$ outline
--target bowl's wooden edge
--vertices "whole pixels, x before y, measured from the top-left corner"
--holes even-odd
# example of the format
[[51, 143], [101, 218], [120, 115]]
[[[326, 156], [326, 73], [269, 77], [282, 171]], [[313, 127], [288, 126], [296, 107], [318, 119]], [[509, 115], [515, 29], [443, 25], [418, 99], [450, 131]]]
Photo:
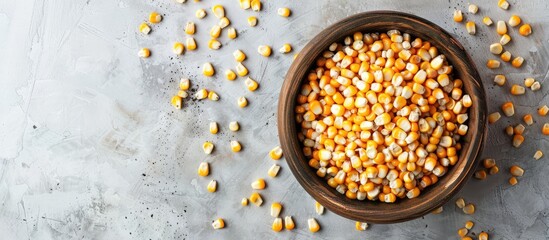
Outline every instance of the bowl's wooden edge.
[[[486, 114], [487, 110], [485, 93], [480, 77], [473, 62], [467, 54], [460, 43], [444, 30], [431, 22], [413, 15], [394, 11], [374, 11], [357, 14], [346, 18], [325, 29], [312, 39], [302, 50], [289, 69], [280, 93], [277, 122], [281, 146], [291, 171], [301, 185], [312, 197], [331, 211], [350, 219], [373, 223], [396, 223], [420, 217], [443, 205], [459, 191], [473, 174], [479, 161], [487, 132]], [[412, 34], [423, 39], [439, 39], [444, 42], [450, 43], [445, 48], [461, 60], [459, 65], [453, 60], [454, 69], [469, 69], [469, 72], [460, 72], [461, 77], [464, 81], [466, 89], [473, 99], [473, 106], [470, 111], [469, 133], [465, 137], [467, 154], [461, 154], [458, 163], [449, 170], [450, 172], [437, 183], [441, 191], [425, 191], [430, 195], [429, 201], [416, 201], [420, 198], [405, 200], [410, 202], [412, 207], [406, 208], [398, 207], [399, 203], [391, 204], [353, 200], [348, 199], [328, 186], [323, 179], [319, 178], [309, 166], [305, 157], [301, 151], [300, 144], [296, 136], [296, 127], [294, 109], [296, 96], [302, 80], [309, 70], [319, 53], [325, 50], [331, 42], [347, 35], [354, 29], [365, 29], [365, 24], [370, 29], [408, 29], [411, 24], [414, 30], [404, 32], [422, 31], [424, 34]], [[383, 26], [388, 21], [394, 21], [390, 26]]]

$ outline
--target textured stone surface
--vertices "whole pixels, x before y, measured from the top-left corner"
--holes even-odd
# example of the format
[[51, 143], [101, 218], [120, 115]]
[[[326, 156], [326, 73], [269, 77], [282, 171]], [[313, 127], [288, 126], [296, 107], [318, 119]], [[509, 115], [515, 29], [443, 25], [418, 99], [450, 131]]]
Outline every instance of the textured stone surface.
[[[0, 232], [4, 239], [188, 239], [312, 238], [306, 227], [306, 219], [315, 216], [323, 229], [313, 236], [317, 239], [359, 238], [408, 239], [444, 239], [457, 237], [456, 232], [468, 219], [475, 222], [474, 233], [486, 230], [496, 239], [545, 239], [549, 234], [549, 188], [546, 175], [549, 170], [547, 156], [538, 161], [531, 160], [535, 149], [544, 149], [549, 154], [549, 139], [539, 134], [542, 124], [549, 121], [534, 114], [536, 124], [526, 129], [526, 143], [519, 149], [512, 148], [502, 129], [506, 125], [519, 123], [523, 113], [534, 112], [540, 103], [548, 104], [549, 34], [548, 0], [512, 1], [510, 11], [499, 10], [493, 1], [477, 1], [480, 9], [477, 15], [465, 17], [477, 22], [477, 37], [469, 36], [462, 25], [450, 20], [453, 9], [458, 8], [466, 12], [468, 1], [405, 1], [395, 0], [373, 1], [264, 1], [264, 11], [257, 14], [239, 9], [235, 0], [223, 1], [230, 19], [239, 32], [237, 40], [229, 41], [223, 31], [221, 51], [212, 51], [206, 48], [209, 28], [217, 21], [209, 10], [205, 20], [194, 19], [194, 11], [199, 8], [209, 8], [214, 1], [192, 2], [178, 6], [174, 1], [94, 0], [0, 1], [0, 204]], [[266, 153], [277, 144], [276, 113], [278, 92], [293, 57], [276, 53], [268, 59], [255, 54], [259, 44], [271, 44], [275, 52], [284, 42], [290, 42], [298, 50], [319, 31], [342, 18], [358, 12], [381, 9], [400, 10], [426, 18], [446, 29], [460, 40], [479, 67], [488, 95], [490, 112], [498, 110], [502, 102], [512, 99], [516, 104], [516, 115], [489, 126], [489, 139], [483, 156], [497, 158], [501, 172], [482, 182], [471, 180], [459, 195], [476, 204], [477, 212], [472, 216], [465, 215], [451, 203], [446, 204], [444, 213], [394, 225], [374, 225], [366, 232], [355, 232], [353, 221], [342, 218], [328, 211], [322, 216], [316, 216], [312, 200], [296, 182], [283, 159], [281, 173], [277, 179], [268, 179], [268, 188], [262, 192], [266, 201], [262, 208], [240, 206], [240, 199], [249, 195], [251, 181], [265, 175], [272, 162]], [[489, 15], [494, 20], [507, 20], [511, 13], [517, 13], [533, 26], [534, 33], [530, 38], [519, 37], [515, 28], [511, 30], [512, 42], [505, 48], [527, 60], [524, 68], [515, 69], [506, 64], [498, 71], [487, 70], [483, 65], [490, 56], [487, 45], [499, 39], [494, 30], [481, 24], [482, 16]], [[216, 90], [221, 97], [220, 101], [186, 102], [182, 111], [173, 111], [168, 99], [176, 92], [178, 79], [184, 76], [192, 78], [193, 90], [203, 87]], [[249, 54], [245, 64], [262, 86], [252, 94], [243, 88], [243, 79], [227, 82], [221, 73], [227, 68], [235, 68], [231, 52], [239, 47]], [[183, 25], [191, 19], [197, 23], [197, 41], [200, 49], [180, 57], [172, 57], [171, 44], [176, 40], [184, 41]], [[293, 215], [298, 229], [273, 234], [268, 209], [273, 200], [284, 203], [283, 215]], [[526, 76], [534, 77], [544, 84], [541, 91], [511, 98], [507, 93], [511, 83], [521, 83]], [[136, 32], [137, 26], [153, 9], [165, 15], [164, 22], [154, 26], [151, 35], [143, 36]], [[507, 184], [509, 165], [517, 163], [527, 171], [514, 188]], [[198, 70], [204, 61], [211, 61], [219, 72], [214, 79], [205, 79]], [[201, 161], [211, 162], [212, 173], [208, 178], [197, 178], [196, 169]], [[503, 88], [491, 84], [495, 73], [506, 73], [510, 83]], [[211, 140], [217, 145], [213, 155], [205, 156], [201, 150], [201, 142]], [[210, 222], [217, 217], [226, 218], [227, 228], [220, 231], [211, 230]], [[148, 46], [153, 50], [151, 59], [142, 60], [136, 56], [138, 47]], [[280, 6], [289, 6], [294, 13], [288, 20], [278, 17], [275, 12]], [[243, 145], [243, 151], [237, 154], [230, 153], [228, 142], [237, 138]], [[208, 132], [208, 121], [219, 121], [221, 132], [215, 137]], [[205, 191], [209, 179], [219, 180], [219, 190], [214, 195]], [[235, 99], [240, 96], [248, 97], [250, 104], [246, 109], [237, 108]], [[246, 16], [258, 15], [259, 25], [255, 28], [247, 27]], [[241, 123], [241, 131], [233, 133], [228, 130], [228, 123], [235, 120]]]

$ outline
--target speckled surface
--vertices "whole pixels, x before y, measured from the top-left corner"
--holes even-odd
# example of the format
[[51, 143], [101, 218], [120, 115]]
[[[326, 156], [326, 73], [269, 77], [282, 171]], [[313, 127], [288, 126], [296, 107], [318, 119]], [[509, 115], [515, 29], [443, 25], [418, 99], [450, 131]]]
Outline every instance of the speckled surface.
[[[180, 5], [170, 0], [143, 1], [125, 0], [55, 0], [30, 1], [0, 1], [0, 200], [0, 233], [4, 239], [307, 239], [313, 238], [306, 227], [306, 219], [315, 216], [323, 230], [314, 234], [314, 239], [438, 239], [457, 238], [456, 232], [468, 219], [475, 222], [473, 234], [488, 230], [493, 239], [547, 239], [549, 235], [549, 194], [547, 156], [536, 162], [531, 158], [536, 149], [544, 149], [549, 154], [549, 138], [540, 134], [540, 128], [549, 118], [534, 114], [535, 124], [526, 128], [526, 141], [520, 149], [511, 148], [510, 139], [501, 131], [506, 125], [519, 123], [524, 112], [533, 112], [541, 104], [548, 104], [549, 52], [549, 2], [542, 0], [523, 1], [511, 0], [510, 12], [498, 9], [494, 1], [477, 1], [480, 8], [478, 15], [465, 15], [477, 23], [477, 37], [468, 36], [462, 25], [450, 21], [454, 7], [466, 11], [467, 1], [296, 1], [264, 1], [264, 11], [257, 14], [239, 9], [237, 1], [223, 1], [230, 19], [239, 32], [237, 40], [229, 41], [224, 31], [221, 38], [223, 48], [215, 52], [206, 48], [209, 28], [217, 21], [209, 10], [206, 19], [196, 20], [193, 12], [199, 8], [208, 8], [217, 1], [190, 2]], [[266, 203], [262, 208], [240, 206], [240, 199], [250, 194], [250, 181], [265, 175], [272, 162], [266, 153], [278, 143], [276, 123], [277, 96], [286, 70], [292, 61], [291, 55], [275, 54], [267, 59], [256, 54], [257, 45], [270, 44], [276, 50], [286, 41], [298, 50], [320, 30], [346, 16], [363, 11], [380, 9], [400, 10], [429, 19], [447, 30], [459, 39], [479, 67], [488, 95], [490, 111], [497, 111], [503, 101], [514, 100], [517, 114], [489, 126], [489, 137], [483, 156], [496, 158], [501, 172], [483, 181], [471, 180], [459, 195], [476, 204], [477, 210], [473, 216], [465, 215], [451, 203], [447, 204], [443, 213], [400, 224], [371, 226], [366, 232], [355, 231], [353, 221], [342, 218], [328, 211], [322, 216], [315, 215], [313, 201], [293, 178], [284, 160], [278, 161], [283, 168], [276, 179], [267, 178], [268, 189], [262, 191]], [[489, 15], [494, 20], [506, 20], [514, 12], [533, 25], [534, 33], [528, 38], [521, 37], [512, 28], [513, 41], [505, 48], [526, 59], [524, 68], [515, 69], [506, 64], [499, 71], [489, 71], [482, 66], [489, 57], [488, 44], [499, 39], [494, 30], [481, 24], [482, 16]], [[187, 101], [181, 111], [176, 111], [168, 104], [180, 77], [191, 77], [193, 91], [199, 88], [215, 89], [222, 99], [218, 102], [204, 101]], [[245, 64], [261, 85], [258, 91], [251, 93], [244, 89], [242, 78], [230, 83], [220, 73], [235, 66], [231, 52], [238, 48], [249, 54]], [[172, 57], [171, 44], [176, 40], [184, 41], [183, 25], [192, 18], [197, 24], [198, 50], [179, 57]], [[269, 204], [279, 200], [284, 206], [283, 215], [293, 215], [298, 229], [276, 233], [270, 230]], [[521, 83], [526, 76], [534, 77], [543, 84], [541, 91], [511, 98], [507, 92], [511, 83]], [[136, 31], [138, 25], [153, 9], [163, 14], [164, 22], [154, 26], [151, 35], [143, 36]], [[507, 185], [508, 167], [513, 164], [520, 164], [527, 171], [514, 188]], [[206, 61], [212, 62], [218, 72], [215, 78], [205, 79], [198, 69]], [[212, 170], [208, 178], [198, 178], [195, 171], [201, 161], [210, 161]], [[494, 86], [491, 81], [495, 73], [505, 73], [509, 79], [505, 87]], [[201, 152], [201, 143], [207, 140], [213, 141], [217, 147], [210, 157]], [[227, 229], [214, 231], [209, 224], [217, 217], [225, 218]], [[289, 20], [277, 16], [275, 10], [283, 5], [294, 10]], [[152, 48], [152, 57], [143, 61], [136, 56], [138, 47]], [[243, 144], [243, 151], [236, 154], [230, 152], [228, 144], [234, 138]], [[204, 189], [211, 178], [219, 181], [218, 193], [211, 194]], [[208, 121], [218, 121], [221, 132], [215, 136], [208, 133]], [[235, 99], [245, 95], [251, 104], [245, 109], [237, 108]], [[259, 25], [255, 28], [247, 27], [246, 16], [258, 15]], [[228, 131], [229, 121], [240, 121], [242, 130], [236, 133]]]

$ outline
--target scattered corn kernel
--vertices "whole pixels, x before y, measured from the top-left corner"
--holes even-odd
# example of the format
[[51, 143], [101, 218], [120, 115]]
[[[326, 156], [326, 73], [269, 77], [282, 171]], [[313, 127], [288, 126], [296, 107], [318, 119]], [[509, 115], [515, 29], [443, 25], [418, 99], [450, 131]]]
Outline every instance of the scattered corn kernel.
[[253, 192], [250, 196], [249, 198], [250, 202], [259, 207], [260, 206], [262, 205], [263, 201], [263, 200], [260, 194], [256, 192]]
[[211, 63], [207, 62], [205, 63], [204, 63], [202, 68], [203, 72], [202, 70], [204, 76], [210, 77], [214, 75], [215, 73], [215, 71]]
[[232, 151], [235, 152], [240, 152], [242, 148], [240, 143], [238, 141], [234, 140], [230, 141], [230, 146]]
[[487, 158], [483, 160], [483, 164], [484, 168], [487, 168], [488, 169], [496, 165], [495, 159], [491, 158]]
[[252, 189], [259, 190], [260, 190], [264, 189], [266, 185], [264, 179], [260, 178], [256, 180], [251, 184]]
[[218, 50], [222, 45], [219, 41], [215, 39], [211, 39], [208, 43], [208, 47], [213, 50]]
[[509, 51], [505, 51], [505, 52], [501, 54], [500, 58], [503, 60], [501, 61], [508, 62], [512, 59], [510, 58], [512, 57], [510, 52]]
[[515, 134], [513, 137], [513, 146], [517, 148], [521, 146], [520, 145], [524, 142], [524, 138], [523, 136], [519, 134]]
[[504, 85], [506, 81], [506, 77], [503, 75], [496, 75], [494, 78], [494, 83], [495, 83], [500, 86], [503, 86]]
[[533, 157], [535, 160], [539, 160], [542, 156], [543, 158], [543, 152], [541, 150], [537, 150], [534, 155]]
[[454, 10], [453, 18], [455, 22], [462, 22], [463, 20], [463, 15], [461, 10]]
[[186, 40], [186, 42], [187, 50], [191, 51], [196, 49], [197, 47], [196, 43], [194, 38], [190, 37], [189, 36]]
[[514, 134], [514, 130], [513, 126], [510, 125], [506, 127], [505, 130], [506, 134], [509, 136], [513, 136]]
[[474, 176], [476, 179], [483, 180], [486, 178], [487, 174], [485, 170], [483, 169], [479, 170], [474, 173]]
[[533, 124], [533, 118], [531, 114], [527, 114], [523, 116], [523, 121], [529, 126]]
[[468, 204], [462, 209], [464, 213], [469, 215], [474, 214], [475, 210], [475, 206], [474, 205], [470, 203], [471, 204]]
[[254, 27], [257, 25], [258, 21], [256, 17], [255, 16], [251, 16], [247, 18], [247, 23], [248, 21], [249, 26]]
[[217, 182], [216, 180], [212, 180], [208, 183], [207, 188], [208, 191], [213, 193], [214, 192], [217, 190]]
[[475, 35], [476, 33], [476, 27], [475, 22], [471, 21], [468, 21], [466, 24], [466, 28], [467, 32], [471, 35]]
[[235, 28], [233, 27], [231, 27], [227, 29], [227, 36], [231, 39], [235, 39], [237, 36], [237, 32]]
[[468, 231], [468, 229], [466, 228], [461, 228], [459, 229], [458, 230], [458, 235], [461, 237], [463, 237], [467, 235]]
[[491, 53], [496, 54], [500, 54], [503, 50], [502, 44], [498, 43], [493, 43], [495, 44], [491, 44], [489, 48]]
[[282, 218], [276, 217], [273, 222], [272, 226], [272, 230], [276, 232], [280, 232], [283, 228], [283, 225]]
[[171, 105], [175, 108], [177, 109], [181, 109], [182, 105], [182, 97], [181, 97], [177, 95], [175, 96], [173, 96], [171, 100]]
[[471, 230], [473, 228], [474, 224], [475, 223], [471, 221], [467, 221], [465, 224], [465, 228], [469, 230]]
[[499, 168], [498, 166], [494, 166], [489, 169], [489, 174], [492, 175], [497, 174], [499, 172]]
[[173, 46], [173, 53], [177, 55], [179, 55], [183, 54], [183, 52], [185, 48], [183, 44], [179, 42], [175, 42]]
[[246, 76], [249, 73], [247, 68], [240, 62], [238, 64], [237, 62], [236, 68], [237, 74], [242, 77]]
[[527, 36], [531, 34], [532, 32], [532, 30], [530, 24], [522, 24], [524, 25], [520, 26], [519, 30], [519, 34], [523, 36]]
[[276, 164], [274, 164], [269, 168], [268, 173], [268, 175], [273, 178], [277, 176], [280, 169], [280, 166]]
[[195, 16], [199, 19], [203, 19], [207, 14], [205, 10], [203, 9], [198, 9], [197, 11], [196, 9]]
[[293, 230], [295, 228], [295, 224], [291, 216], [287, 216], [284, 218], [285, 228], [287, 230]]
[[511, 88], [511, 91], [510, 91], [512, 95], [523, 95], [525, 92], [525, 88], [519, 85], [515, 84], [513, 84]]
[[499, 0], [498, 3], [498, 7], [500, 7], [502, 9], [506, 10], [508, 9], [510, 5], [509, 4], [506, 0]]
[[251, 0], [239, 0], [240, 6], [241, 8], [245, 10], [250, 8], [251, 6]]
[[288, 53], [292, 51], [292, 48], [290, 44], [287, 43], [283, 45], [279, 50], [280, 53]]
[[508, 21], [509, 26], [513, 27], [517, 26], [521, 23], [521, 19], [520, 17], [516, 15], [512, 15]]
[[514, 177], [509, 178], [508, 183], [509, 181], [509, 184], [513, 186], [517, 184], [518, 182], [517, 178], [513, 176]]
[[182, 98], [183, 98], [183, 99], [188, 97], [188, 93], [187, 92], [183, 90], [179, 90], [177, 94], [177, 96], [178, 96]]
[[492, 124], [493, 123], [497, 122], [501, 117], [501, 114], [498, 112], [494, 112], [488, 115], [488, 122]]
[[217, 219], [212, 223], [212, 227], [215, 229], [221, 229], [225, 227], [225, 224], [223, 219], [219, 218]]
[[231, 131], [235, 132], [239, 130], [239, 126], [238, 122], [234, 121], [232, 121], [231, 123], [230, 121], [229, 127], [230, 131]]
[[490, 17], [486, 16], [483, 18], [483, 23], [487, 26], [491, 26], [493, 23], [492, 19]]
[[233, 70], [229, 69], [228, 69], [224, 71], [226, 72], [225, 73], [226, 79], [232, 81], [236, 79], [236, 74]]
[[502, 20], [498, 21], [496, 26], [496, 30], [499, 35], [502, 35], [507, 33], [507, 27], [505, 21], [500, 21]]
[[487, 233], [485, 232], [481, 232], [480, 234], [479, 232], [478, 239], [479, 240], [488, 240], [489, 238]]
[[202, 147], [205, 154], [211, 154], [214, 148], [214, 144], [208, 141], [204, 142]]
[[226, 17], [222, 17], [219, 22], [218, 25], [221, 29], [223, 29], [230, 25], [230, 20]]
[[437, 208], [430, 213], [434, 214], [439, 214], [443, 212], [443, 206]]
[[250, 3], [252, 10], [257, 12], [261, 10], [261, 1], [259, 0], [251, 0], [251, 5]]
[[505, 45], [511, 41], [511, 37], [507, 34], [503, 34], [500, 39], [500, 42], [498, 42], [502, 45]]
[[324, 212], [324, 206], [322, 206], [319, 202], [315, 202], [315, 210], [318, 215], [322, 215]]
[[186, 23], [185, 29], [185, 33], [189, 34], [190, 35], [194, 35], [195, 33], [196, 28], [194, 22], [189, 21], [189, 22]]
[[204, 177], [209, 175], [209, 166], [208, 162], [202, 162], [199, 166], [198, 171], [198, 175]]
[[267, 45], [260, 45], [258, 48], [258, 53], [263, 56], [268, 57], [270, 56], [272, 51], [271, 52], [271, 47]]
[[269, 153], [270, 158], [274, 160], [279, 160], [282, 156], [282, 151], [281, 147], [277, 146], [276, 147], [272, 149]]
[[248, 102], [246, 98], [244, 97], [239, 97], [237, 100], [237, 105], [242, 108], [246, 107], [248, 104]]
[[233, 54], [234, 59], [238, 62], [241, 62], [245, 60], [246, 58], [246, 54], [240, 50], [238, 50], [238, 49], [234, 51]]
[[210, 36], [213, 38], [219, 38], [221, 33], [221, 27], [217, 25], [215, 25], [211, 28], [210, 32]]
[[139, 31], [144, 34], [147, 35], [150, 33], [151, 29], [146, 23], [141, 23], [139, 26]]
[[273, 203], [272, 203], [271, 207], [271, 211], [270, 213], [272, 217], [278, 218], [278, 217], [280, 214], [282, 209], [282, 205], [280, 203], [276, 202], [275, 202]]
[[504, 114], [508, 117], [513, 116], [515, 112], [514, 108], [514, 104], [511, 102], [505, 102], [501, 107]]
[[218, 132], [218, 126], [217, 122], [210, 122], [209, 129], [210, 133], [213, 134], [217, 134]]
[[358, 222], [358, 220], [355, 224], [355, 229], [359, 231], [365, 231], [368, 227], [368, 223], [364, 222]]
[[524, 61], [524, 58], [523, 58], [519, 56], [520, 57], [515, 57], [512, 61], [512, 66], [516, 68], [520, 68], [522, 65]]
[[150, 50], [147, 48], [141, 48], [138, 53], [138, 56], [142, 58], [148, 58], [150, 55]]
[[218, 18], [222, 18], [225, 17], [225, 11], [223, 6], [218, 4], [212, 7], [212, 11], [214, 15]]
[[540, 89], [541, 87], [541, 86], [540, 82], [536, 81], [535, 81], [530, 88], [531, 88], [532, 91], [536, 91]]
[[541, 116], [545, 116], [547, 115], [549, 111], [549, 107], [546, 105], [544, 105], [539, 108], [538, 109], [538, 114]]
[[525, 130], [525, 126], [521, 124], [519, 124], [515, 126], [514, 129], [514, 134], [522, 135]]
[[534, 78], [525, 78], [524, 83], [525, 87], [529, 87], [528, 88], [532, 86], [534, 84], [535, 80]]
[[291, 14], [291, 10], [289, 8], [283, 7], [285, 8], [279, 8], [277, 11], [278, 15], [282, 16], [283, 17], [289, 17]]
[[242, 198], [241, 203], [242, 206], [247, 206], [248, 204], [248, 199], [246, 198]]
[[458, 198], [455, 203], [458, 208], [462, 209], [465, 205], [465, 200], [462, 198]]
[[545, 123], [542, 127], [542, 134], [545, 135], [549, 135], [549, 123]]
[[308, 221], [308, 225], [310, 232], [314, 233], [320, 230], [320, 226], [316, 220], [315, 218], [309, 218]]
[[253, 92], [254, 91], [258, 88], [259, 84], [254, 80], [249, 77], [244, 81], [246, 82], [244, 82], [248, 90]]
[[200, 89], [200, 90], [196, 92], [195, 97], [196, 99], [200, 100], [204, 99], [208, 97], [208, 91], [205, 89]]
[[491, 69], [499, 68], [500, 66], [500, 62], [497, 60], [491, 59], [487, 61], [487, 65], [486, 66]]
[[474, 4], [469, 4], [468, 9], [469, 12], [475, 14], [478, 12], [478, 6]]
[[159, 13], [155, 12], [151, 12], [149, 16], [149, 22], [155, 24], [161, 22], [162, 18], [162, 17]]

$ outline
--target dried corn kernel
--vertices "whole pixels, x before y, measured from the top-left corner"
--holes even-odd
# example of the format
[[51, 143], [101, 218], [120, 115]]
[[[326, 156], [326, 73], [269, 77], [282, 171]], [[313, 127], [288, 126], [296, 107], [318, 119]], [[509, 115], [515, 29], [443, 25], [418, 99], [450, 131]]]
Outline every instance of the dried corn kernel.
[[142, 58], [148, 58], [150, 55], [150, 50], [147, 48], [141, 48], [138, 53], [138, 56]]
[[315, 210], [318, 215], [322, 215], [324, 212], [324, 205], [323, 207], [320, 203], [316, 202], [315, 203]]
[[203, 9], [198, 9], [197, 11], [196, 9], [195, 16], [199, 19], [203, 19], [207, 14], [205, 10]]
[[151, 28], [145, 23], [141, 23], [139, 26], [139, 31], [144, 34], [147, 35], [151, 32]]
[[545, 123], [542, 127], [542, 134], [545, 135], [549, 135], [549, 123]]
[[474, 224], [472, 221], [467, 221], [465, 224], [465, 228], [469, 230], [471, 230], [473, 228]]
[[507, 34], [503, 34], [501, 38], [500, 39], [499, 43], [502, 45], [505, 45], [511, 41], [511, 37]]
[[198, 175], [204, 177], [209, 175], [209, 164], [206, 162], [202, 162], [199, 166], [198, 171]]
[[249, 73], [247, 68], [240, 62], [238, 64], [237, 62], [236, 68], [237, 74], [242, 77], [246, 76]]
[[295, 228], [295, 224], [291, 216], [287, 216], [284, 218], [285, 228], [286, 230], [290, 230], [289, 231], [294, 229]]
[[240, 143], [238, 141], [234, 140], [230, 141], [230, 146], [232, 151], [235, 152], [240, 152], [242, 148]]
[[483, 23], [487, 26], [491, 26], [493, 23], [492, 19], [490, 17], [486, 16], [483, 18]]
[[229, 69], [228, 69], [224, 71], [226, 72], [225, 73], [226, 79], [232, 81], [236, 79], [236, 74], [233, 70]]
[[488, 240], [488, 234], [485, 232], [481, 232], [480, 234], [479, 232], [478, 239], [479, 240]]
[[216, 180], [212, 180], [208, 183], [207, 188], [208, 191], [213, 193], [214, 192], [217, 190], [217, 182]]
[[547, 115], [549, 111], [549, 107], [546, 105], [544, 105], [539, 108], [538, 109], [538, 114], [541, 116], [545, 116]]
[[458, 198], [455, 203], [457, 207], [461, 209], [465, 206], [465, 202], [463, 198]]
[[292, 48], [290, 44], [287, 43], [283, 45], [279, 50], [280, 53], [288, 53], [292, 51]]
[[511, 53], [509, 51], [505, 51], [505, 52], [501, 54], [500, 58], [503, 60], [501, 61], [508, 62], [511, 60]]
[[504, 114], [508, 117], [513, 116], [515, 112], [514, 109], [514, 104], [511, 102], [507, 102], [503, 104], [501, 108]]
[[498, 21], [496, 26], [496, 30], [499, 35], [502, 35], [507, 33], [507, 27], [505, 21]]
[[210, 142], [206, 141], [207, 142], [204, 142], [202, 147], [205, 154], [211, 154], [214, 148], [214, 144]]
[[509, 184], [513, 186], [517, 184], [518, 182], [517, 178], [515, 177], [511, 177], [511, 179], [510, 177], [508, 181], [509, 183]]
[[208, 43], [208, 47], [213, 50], [218, 50], [222, 45], [219, 41], [215, 39], [211, 39]]
[[355, 224], [355, 229], [359, 231], [365, 231], [368, 227], [368, 223], [362, 222], [358, 222], [358, 220]]
[[234, 59], [238, 62], [241, 62], [245, 60], [246, 58], [246, 54], [240, 50], [238, 50], [238, 49], [234, 51], [233, 54]]
[[503, 86], [504, 85], [506, 81], [506, 77], [503, 75], [496, 75], [494, 78], [494, 83], [495, 83], [500, 86]]
[[237, 105], [242, 108], [246, 107], [248, 104], [248, 102], [246, 98], [244, 97], [239, 97], [237, 100]]
[[525, 78], [524, 83], [525, 87], [529, 87], [528, 88], [530, 87], [536, 82], [534, 78]]
[[475, 22], [471, 21], [468, 21], [466, 24], [466, 28], [467, 32], [471, 35], [475, 35], [476, 33], [476, 27]]
[[439, 214], [443, 212], [443, 207], [442, 206], [437, 208], [430, 213], [434, 214]]
[[521, 135], [517, 134], [516, 133], [513, 137], [512, 143], [515, 148], [521, 147], [520, 146], [524, 141], [524, 137]]
[[218, 126], [217, 122], [210, 122], [209, 129], [210, 133], [215, 134], [219, 133], [218, 132]]
[[205, 89], [201, 89], [196, 92], [195, 97], [196, 99], [200, 100], [204, 99], [208, 97], [208, 91]]
[[273, 178], [277, 176], [280, 169], [280, 167], [281, 166], [274, 164], [269, 168], [268, 173], [268, 175]]
[[253, 92], [254, 91], [258, 88], [259, 84], [254, 80], [249, 77], [244, 81], [246, 82], [244, 82], [248, 90]]
[[162, 17], [159, 13], [155, 12], [151, 12], [149, 16], [149, 22], [155, 24], [161, 22], [162, 18]]
[[270, 213], [272, 217], [278, 218], [278, 215], [279, 217], [281, 210], [282, 212], [282, 205], [280, 203], [276, 202], [272, 203], [271, 207], [271, 211]]
[[188, 97], [188, 93], [187, 92], [183, 90], [179, 90], [177, 94], [177, 96], [178, 96], [182, 98], [183, 98], [183, 99]]
[[282, 218], [276, 217], [273, 222], [272, 226], [272, 230], [276, 232], [280, 232], [283, 228]]
[[212, 7], [212, 11], [214, 15], [218, 18], [222, 18], [225, 17], [225, 11], [223, 6], [218, 4], [219, 5], [215, 5]]
[[474, 205], [470, 203], [471, 204], [468, 204], [462, 209], [464, 213], [469, 215], [474, 214], [475, 210], [475, 206]]
[[476, 179], [483, 180], [486, 178], [487, 174], [485, 170], [482, 169], [477, 171], [474, 174], [474, 176]]
[[240, 7], [245, 10], [250, 8], [251, 6], [251, 0], [239, 0]]
[[221, 27], [217, 25], [214, 25], [210, 30], [210, 36], [213, 38], [219, 38], [221, 33]]
[[308, 225], [310, 232], [314, 233], [319, 231], [320, 230], [320, 226], [316, 220], [317, 219], [311, 218], [309, 218], [308, 221]]
[[218, 229], [223, 229], [225, 226], [224, 220], [220, 218], [216, 219], [212, 224], [212, 227], [217, 230]]
[[255, 16], [251, 16], [247, 18], [247, 23], [248, 21], [249, 26], [254, 27], [257, 25], [258, 21], [256, 17]]
[[468, 9], [469, 12], [475, 14], [478, 12], [478, 6], [474, 4], [469, 4]]
[[231, 39], [235, 39], [237, 36], [237, 32], [235, 28], [233, 27], [231, 27], [227, 29], [227, 36]]
[[229, 128], [230, 130], [234, 132], [238, 131], [239, 130], [239, 126], [238, 122], [234, 121], [232, 121], [231, 123], [230, 121]]
[[521, 21], [521, 18], [520, 17], [516, 15], [512, 15], [508, 21], [509, 26], [514, 27], [520, 25]]
[[513, 84], [510, 91], [512, 95], [523, 95], [525, 92], [525, 88], [519, 85], [515, 84]]
[[211, 63], [208, 62], [203, 64], [202, 71], [204, 76], [209, 77], [213, 76], [215, 73], [215, 71]]
[[175, 96], [173, 96], [171, 100], [171, 105], [175, 108], [177, 109], [181, 109], [182, 105], [182, 97], [181, 97], [177, 95]]
[[252, 10], [257, 12], [261, 10], [261, 1], [259, 0], [251, 0], [251, 4], [250, 5], [252, 9]]
[[230, 20], [226, 17], [222, 17], [219, 22], [218, 25], [221, 29], [223, 29], [230, 25]]
[[246, 198], [242, 198], [241, 203], [242, 206], [247, 206], [248, 204], [248, 199]]
[[467, 235], [468, 231], [468, 229], [466, 228], [462, 228], [458, 229], [458, 232], [457, 232], [460, 237], [463, 237]]
[[524, 61], [524, 58], [523, 58], [519, 56], [520, 57], [515, 57], [512, 61], [512, 66], [516, 68], [520, 68], [522, 65]]
[[283, 7], [285, 8], [279, 8], [277, 11], [278, 15], [282, 16], [283, 17], [289, 17], [291, 14], [291, 10], [289, 8]]
[[530, 24], [523, 24], [519, 29], [519, 34], [523, 36], [527, 36], [531, 34], [532, 32], [532, 30]]
[[269, 153], [270, 158], [274, 160], [279, 160], [282, 156], [283, 153], [281, 148], [278, 146], [276, 146], [276, 147], [272, 149]]
[[499, 168], [498, 166], [494, 166], [489, 169], [489, 174], [492, 175], [497, 174], [499, 172]]
[[196, 28], [194, 22], [189, 21], [189, 22], [186, 23], [185, 29], [185, 33], [190, 35], [194, 35], [195, 33]]
[[272, 51], [271, 52], [271, 47], [267, 45], [260, 45], [258, 48], [258, 53], [263, 56], [265, 57], [269, 57], [270, 56]]
[[177, 55], [179, 55], [183, 54], [185, 48], [183, 44], [179, 42], [175, 42], [173, 46], [173, 53]]
[[529, 126], [533, 124], [533, 118], [531, 114], [527, 114], [523, 116], [523, 121]]
[[264, 189], [266, 185], [264, 179], [260, 178], [258, 179], [251, 184], [252, 189], [259, 190], [260, 190]]
[[493, 43], [495, 44], [491, 44], [489, 48], [491, 53], [494, 54], [500, 54], [503, 50], [502, 44], [498, 43]]
[[491, 69], [499, 68], [500, 66], [500, 62], [498, 60], [490, 59], [489, 61], [488, 59], [486, 66]]
[[256, 192], [253, 192], [250, 196], [249, 198], [250, 202], [259, 207], [260, 206], [262, 205], [263, 201], [263, 200], [260, 194]]
[[508, 9], [510, 5], [509, 4], [506, 0], [499, 0], [498, 3], [498, 7], [500, 7], [502, 9], [506, 10]]
[[453, 20], [456, 22], [462, 22], [463, 20], [463, 15], [461, 10], [454, 10], [453, 16]]
[[542, 156], [543, 158], [543, 152], [541, 150], [537, 150], [534, 155], [533, 157], [535, 160], [539, 160]]

